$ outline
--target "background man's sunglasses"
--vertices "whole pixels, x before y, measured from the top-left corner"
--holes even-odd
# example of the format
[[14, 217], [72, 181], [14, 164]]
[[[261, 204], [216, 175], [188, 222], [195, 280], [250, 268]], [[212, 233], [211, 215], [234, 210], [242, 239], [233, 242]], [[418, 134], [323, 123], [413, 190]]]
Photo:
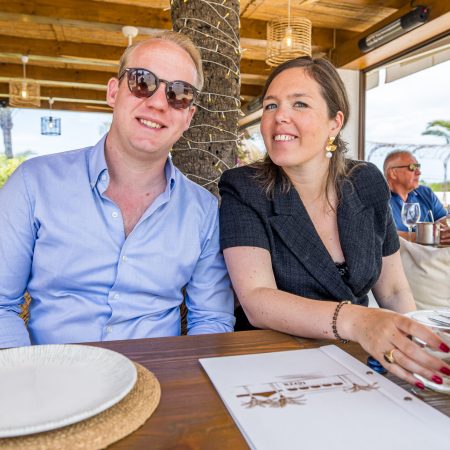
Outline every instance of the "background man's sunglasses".
[[399, 168], [406, 168], [410, 171], [412, 172], [416, 171], [416, 170], [421, 168], [421, 164], [419, 163], [412, 163], [408, 165], [398, 166], [391, 167], [392, 169]]
[[176, 109], [184, 109], [190, 107], [194, 102], [198, 94], [198, 90], [193, 86], [187, 82], [178, 80], [174, 81], [168, 81], [158, 78], [155, 74], [148, 70], [141, 68], [125, 68], [119, 75], [119, 81], [127, 74], [128, 87], [131, 93], [138, 98], [150, 98], [157, 90], [161, 82], [165, 83], [165, 92], [167, 101], [170, 106]]

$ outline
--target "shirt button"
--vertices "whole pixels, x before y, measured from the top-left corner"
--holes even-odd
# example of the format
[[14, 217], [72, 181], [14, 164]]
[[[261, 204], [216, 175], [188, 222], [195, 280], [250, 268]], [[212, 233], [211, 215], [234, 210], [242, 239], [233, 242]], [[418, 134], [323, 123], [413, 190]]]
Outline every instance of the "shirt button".
[[111, 212], [113, 213], [111, 214], [113, 218], [117, 218], [118, 216], [118, 212], [114, 211], [115, 212]]
[[108, 180], [107, 179], [107, 177], [105, 174], [101, 176], [101, 180], [104, 181]]
[[112, 331], [112, 326], [108, 326], [107, 328], [106, 326], [106, 331], [107, 333], [111, 333]]
[[122, 261], [125, 262], [126, 262], [128, 258], [126, 257], [128, 256], [124, 255], [122, 257]]
[[118, 300], [120, 297], [121, 296], [117, 293], [116, 292], [113, 296], [114, 301], [115, 300]]

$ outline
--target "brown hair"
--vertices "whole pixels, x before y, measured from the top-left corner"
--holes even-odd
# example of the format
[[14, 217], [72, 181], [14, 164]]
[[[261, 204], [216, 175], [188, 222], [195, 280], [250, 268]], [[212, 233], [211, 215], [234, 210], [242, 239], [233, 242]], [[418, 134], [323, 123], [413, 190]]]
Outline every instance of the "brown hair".
[[158, 40], [171, 42], [177, 45], [188, 53], [192, 60], [196, 68], [197, 76], [197, 81], [196, 86], [199, 91], [203, 88], [204, 80], [201, 55], [199, 51], [190, 38], [184, 34], [171, 31], [165, 31], [154, 37], [136, 43], [126, 48], [120, 59], [119, 65], [118, 76], [127, 67], [128, 59], [131, 53], [138, 47], [152, 41]]
[[[274, 69], [267, 79], [262, 96], [264, 98], [270, 85], [275, 78], [284, 71], [293, 68], [302, 68], [307, 75], [317, 82], [320, 86], [322, 96], [326, 102], [330, 119], [335, 117], [340, 110], [344, 114], [343, 128], [348, 120], [350, 110], [345, 87], [335, 67], [327, 60], [323, 58], [300, 57], [283, 63]], [[330, 161], [326, 184], [326, 198], [332, 208], [329, 198], [330, 191], [333, 187], [340, 201], [340, 180], [349, 176], [346, 166], [345, 157], [347, 150], [346, 144], [339, 134], [335, 138], [334, 143], [337, 147]], [[272, 162], [268, 154], [264, 160], [251, 165], [257, 169], [256, 178], [260, 181], [269, 197], [273, 195], [277, 176], [281, 177], [281, 187], [283, 192], [287, 192], [292, 186], [291, 182], [283, 170]]]

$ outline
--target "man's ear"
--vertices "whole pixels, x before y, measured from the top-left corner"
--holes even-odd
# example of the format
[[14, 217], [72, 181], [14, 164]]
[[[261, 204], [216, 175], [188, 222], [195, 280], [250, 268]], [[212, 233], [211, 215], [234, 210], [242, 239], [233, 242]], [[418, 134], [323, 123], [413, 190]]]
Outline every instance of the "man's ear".
[[390, 167], [387, 171], [387, 179], [396, 180], [397, 180], [397, 172], [391, 168]]
[[107, 88], [107, 92], [106, 97], [107, 103], [110, 107], [114, 108], [119, 88], [119, 80], [116, 78], [111, 78], [108, 82]]
[[184, 130], [185, 132], [189, 127], [191, 122], [194, 115], [196, 111], [196, 107], [194, 106], [190, 106], [189, 109], [188, 114], [186, 120], [186, 126]]

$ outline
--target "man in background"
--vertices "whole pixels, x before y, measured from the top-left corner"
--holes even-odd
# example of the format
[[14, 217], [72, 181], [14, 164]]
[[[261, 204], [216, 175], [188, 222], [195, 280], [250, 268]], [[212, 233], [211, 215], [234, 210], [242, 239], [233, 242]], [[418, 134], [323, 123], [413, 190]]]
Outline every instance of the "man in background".
[[[30, 159], [21, 165], [0, 191], [0, 347], [125, 339], [180, 335], [180, 306], [184, 298], [188, 311], [188, 334], [231, 332], [234, 324], [232, 291], [219, 245], [217, 199], [206, 190], [187, 179], [172, 164], [169, 153], [172, 146], [188, 128], [195, 110], [194, 101], [204, 82], [199, 52], [187, 37], [173, 32], [165, 32], [160, 37], [141, 42], [127, 49], [121, 59], [118, 76], [108, 81], [107, 102], [114, 109], [110, 132], [93, 147]], [[26, 290], [31, 295], [30, 316], [27, 328], [19, 315]]]
[[404, 203], [419, 203], [421, 212], [420, 217], [420, 221], [432, 221], [430, 210], [435, 221], [441, 221], [441, 244], [450, 244], [450, 231], [445, 222], [447, 211], [437, 197], [430, 188], [419, 184], [420, 174], [421, 176], [420, 165], [412, 153], [404, 150], [397, 150], [388, 154], [384, 162], [383, 168], [385, 176], [391, 191], [391, 198], [390, 202], [393, 216], [399, 235], [407, 239], [408, 237], [407, 228], [403, 223], [401, 217], [401, 211]]

